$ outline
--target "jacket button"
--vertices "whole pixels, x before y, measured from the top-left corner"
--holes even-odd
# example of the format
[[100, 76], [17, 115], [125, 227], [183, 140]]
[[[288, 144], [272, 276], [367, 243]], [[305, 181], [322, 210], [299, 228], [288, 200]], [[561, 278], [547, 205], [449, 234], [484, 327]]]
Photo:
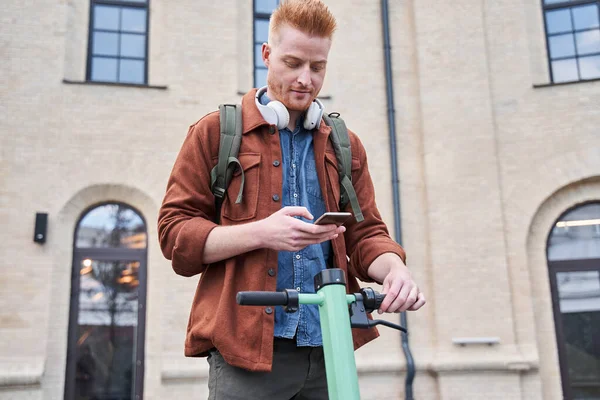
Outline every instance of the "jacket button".
[[278, 200], [279, 202], [279, 196], [276, 194], [275, 193], [272, 197], [273, 200], [277, 202]]
[[272, 277], [275, 276], [275, 270], [272, 268], [271, 267], [268, 271], [268, 275]]
[[273, 166], [278, 167], [280, 165], [280, 161], [279, 160], [276, 160], [273, 162]]
[[266, 307], [265, 310], [266, 314], [272, 314], [273, 310], [272, 307]]
[[275, 132], [275, 128], [274, 126], [270, 126], [269, 128], [269, 132], [270, 134], [274, 134]]

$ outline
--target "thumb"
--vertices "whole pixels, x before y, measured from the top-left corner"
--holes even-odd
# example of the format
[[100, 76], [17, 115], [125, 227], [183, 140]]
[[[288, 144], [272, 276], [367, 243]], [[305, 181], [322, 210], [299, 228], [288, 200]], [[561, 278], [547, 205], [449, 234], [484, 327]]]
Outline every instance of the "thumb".
[[311, 220], [315, 217], [310, 213], [306, 207], [301, 207], [289, 206], [283, 208], [282, 211], [283, 214], [289, 216], [293, 216], [291, 217], [298, 216], [303, 217], [309, 220]]

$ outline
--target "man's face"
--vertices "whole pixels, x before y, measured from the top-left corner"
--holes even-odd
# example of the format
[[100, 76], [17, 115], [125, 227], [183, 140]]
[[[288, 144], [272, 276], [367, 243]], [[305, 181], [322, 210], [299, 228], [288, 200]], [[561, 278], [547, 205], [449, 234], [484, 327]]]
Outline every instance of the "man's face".
[[288, 26], [282, 26], [278, 33], [274, 35], [273, 43], [262, 45], [262, 57], [268, 69], [267, 75], [268, 95], [271, 99], [281, 101], [290, 111], [305, 111], [320, 92], [324, 80], [328, 55], [331, 45], [331, 39], [320, 37], [312, 37], [298, 30]]

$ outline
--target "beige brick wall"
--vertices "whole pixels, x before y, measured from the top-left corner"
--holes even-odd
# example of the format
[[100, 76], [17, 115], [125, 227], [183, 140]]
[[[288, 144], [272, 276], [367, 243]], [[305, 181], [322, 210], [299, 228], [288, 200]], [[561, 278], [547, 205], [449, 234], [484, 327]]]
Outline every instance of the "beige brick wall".
[[[454, 1], [412, 0], [390, 3], [394, 84], [402, 208], [403, 240], [411, 269], [430, 301], [422, 311], [409, 315], [410, 339], [418, 370], [415, 393], [417, 399], [561, 399], [560, 376], [545, 257], [545, 240], [554, 220], [566, 209], [583, 201], [600, 200], [599, 82], [537, 88], [532, 85], [548, 83], [543, 21], [539, 0]], [[145, 398], [206, 397], [206, 360], [183, 359], [183, 338], [197, 278], [176, 277], [158, 249], [155, 222], [169, 172], [189, 125], [221, 103], [234, 101], [252, 85], [252, 6], [250, 1], [151, 0], [149, 85], [167, 86], [167, 90], [62, 83], [85, 80], [89, 1], [81, 0], [4, 1], [0, 21], [0, 266], [0, 399], [61, 398], [63, 392], [74, 228], [83, 210], [102, 201], [119, 200], [138, 208], [149, 224]], [[327, 110], [341, 112], [351, 129], [357, 132], [366, 147], [381, 212], [393, 233], [393, 210], [380, 6], [378, 1], [327, 0], [339, 23], [323, 93]], [[363, 398], [398, 398], [403, 395], [405, 365], [398, 332], [383, 329], [381, 338], [356, 352]], [[38, 210], [49, 213], [48, 242], [42, 246], [32, 243], [34, 215]], [[465, 336], [498, 336], [501, 344], [493, 347], [456, 347], [451, 338]], [[397, 314], [385, 317], [397, 322]]]

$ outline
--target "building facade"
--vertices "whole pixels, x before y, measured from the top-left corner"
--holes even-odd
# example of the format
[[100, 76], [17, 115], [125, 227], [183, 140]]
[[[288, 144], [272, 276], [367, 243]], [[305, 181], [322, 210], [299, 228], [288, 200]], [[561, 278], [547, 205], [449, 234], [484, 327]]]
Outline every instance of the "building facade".
[[[394, 233], [394, 212], [387, 90], [393, 89], [403, 244], [408, 254], [408, 264], [429, 300], [425, 308], [408, 316], [410, 344], [417, 370], [414, 393], [416, 399], [599, 399], [600, 395], [600, 140], [600, 47], [599, 2], [595, 0], [389, 1], [392, 79], [386, 80], [381, 1], [326, 0], [339, 22], [321, 98], [327, 110], [339, 112], [365, 145], [382, 215]], [[7, 0], [0, 17], [0, 278], [0, 399], [39, 399], [130, 398], [134, 399], [206, 398], [207, 361], [183, 358], [183, 339], [197, 279], [176, 276], [158, 248], [156, 221], [169, 173], [189, 126], [222, 103], [238, 102], [241, 95], [262, 81], [265, 72], [255, 54], [265, 32], [265, 22], [276, 1], [52, 0], [25, 1]], [[362, 398], [402, 399], [406, 366], [398, 332], [381, 327], [381, 337], [356, 352]]]

